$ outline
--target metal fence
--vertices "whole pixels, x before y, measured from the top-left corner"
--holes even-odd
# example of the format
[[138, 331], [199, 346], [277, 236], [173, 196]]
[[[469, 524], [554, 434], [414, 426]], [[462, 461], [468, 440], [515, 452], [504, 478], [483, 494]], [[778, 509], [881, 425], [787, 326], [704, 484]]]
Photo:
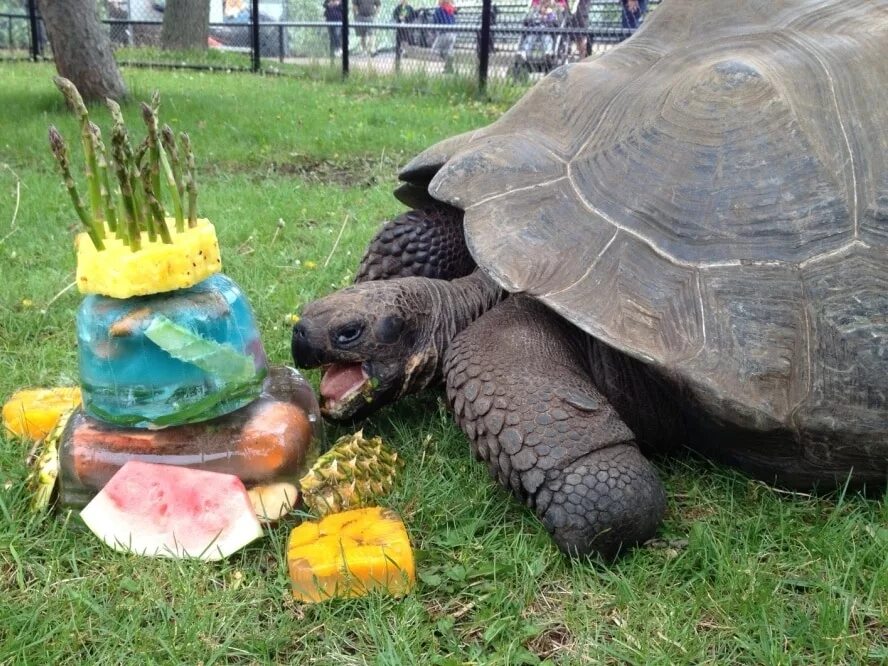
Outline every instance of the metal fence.
[[[351, 71], [383, 76], [460, 77], [477, 81], [482, 91], [491, 81], [523, 85], [561, 65], [607, 49], [632, 35], [636, 25], [620, 0], [473, 0], [456, 6], [452, 23], [442, 24], [436, 0], [423, 0], [415, 6], [405, 0], [210, 0], [208, 48], [187, 52], [163, 50], [161, 36], [166, 0], [98, 0], [99, 17], [107, 27], [118, 63], [129, 65], [260, 71], [347, 76]], [[0, 0], [0, 58], [51, 58], [51, 48], [34, 0]], [[649, 0], [646, 12], [654, 11], [660, 0]], [[369, 7], [373, 14], [357, 13]]]

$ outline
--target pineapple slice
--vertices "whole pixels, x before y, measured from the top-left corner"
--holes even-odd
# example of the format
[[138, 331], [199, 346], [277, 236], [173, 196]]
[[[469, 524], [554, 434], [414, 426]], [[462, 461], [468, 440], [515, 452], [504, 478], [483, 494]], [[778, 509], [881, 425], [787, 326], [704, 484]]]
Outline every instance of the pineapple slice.
[[341, 437], [328, 452], [322, 455], [299, 482], [305, 504], [318, 516], [374, 504], [378, 498], [390, 492], [394, 481], [394, 476], [400, 464], [397, 454], [386, 447], [380, 437], [365, 439], [362, 430], [350, 435]]
[[196, 227], [186, 227], [183, 232], [176, 232], [174, 219], [167, 219], [173, 244], [165, 244], [159, 239], [150, 243], [146, 233], [142, 233], [140, 250], [134, 252], [110, 232], [106, 230], [105, 249], [98, 252], [86, 233], [79, 234], [77, 240], [77, 272], [76, 281], [81, 294], [99, 294], [120, 299], [176, 290], [193, 286], [221, 270], [221, 257], [214, 227], [207, 219], [198, 219]]
[[31, 503], [32, 511], [38, 512], [49, 508], [55, 495], [55, 489], [58, 482], [60, 469], [59, 458], [59, 446], [61, 438], [69, 420], [74, 412], [74, 408], [61, 413], [50, 433], [35, 445], [29, 454], [28, 463], [30, 472], [27, 478], [28, 487], [32, 494]]
[[27, 389], [16, 392], [4, 405], [2, 411], [3, 426], [15, 436], [39, 440], [47, 436], [54, 428], [63, 414], [70, 411], [81, 404], [81, 392], [79, 387], [60, 387], [54, 388]]
[[373, 590], [382, 590], [399, 597], [411, 590], [415, 582], [415, 563], [406, 528], [400, 518], [390, 510], [378, 506], [332, 514], [317, 522], [306, 522], [293, 529], [289, 537], [287, 552], [288, 565], [294, 599], [303, 602], [316, 602], [335, 597], [345, 598], [362, 596]]

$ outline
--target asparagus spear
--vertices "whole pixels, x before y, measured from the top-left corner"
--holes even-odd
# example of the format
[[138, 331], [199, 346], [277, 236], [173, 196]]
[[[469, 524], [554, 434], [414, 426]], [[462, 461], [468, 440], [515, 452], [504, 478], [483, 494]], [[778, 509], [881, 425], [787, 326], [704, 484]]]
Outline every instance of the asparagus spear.
[[147, 172], [152, 179], [151, 188], [156, 196], [160, 196], [161, 192], [160, 181], [160, 143], [158, 135], [157, 118], [153, 111], [152, 107], [143, 102], [141, 105], [142, 115], [148, 131], [147, 138], [150, 170]]
[[155, 195], [160, 199], [162, 195], [160, 184], [160, 171], [162, 170], [171, 195], [176, 228], [180, 232], [184, 231], [184, 219], [178, 185], [171, 166], [166, 154], [158, 128], [158, 119], [156, 111], [159, 106], [159, 97], [156, 92], [152, 98], [152, 106], [142, 103], [142, 115], [148, 130], [149, 151], [151, 159], [151, 173], [153, 180], [152, 184]]
[[[68, 103], [79, 117], [81, 128], [81, 141], [86, 159], [86, 172], [91, 209], [93, 218], [97, 220], [103, 220], [102, 200], [97, 170], [96, 157], [93, 146], [87, 109], [76, 87], [71, 81], [57, 75], [53, 81], [66, 99]], [[104, 237], [104, 229], [98, 226], [97, 233]]]
[[[143, 193], [145, 194], [145, 204], [148, 216], [157, 231], [159, 232], [158, 224], [162, 221], [165, 223], [165, 212], [159, 198], [159, 190], [155, 188], [159, 185], [159, 163], [150, 158], [151, 149], [149, 144], [148, 153], [149, 157], [143, 167], [142, 170]], [[151, 202], [151, 195], [155, 198], [160, 206], [162, 215], [157, 216]]]
[[133, 157], [129, 139], [124, 120], [119, 105], [113, 100], [107, 97], [106, 102], [114, 121], [112, 132], [112, 152], [116, 168], [116, 173], [123, 202], [123, 208], [127, 226], [127, 237], [131, 250], [136, 251], [140, 249], [141, 245], [139, 218], [132, 182], [131, 166]]
[[161, 130], [161, 134], [163, 145], [168, 154], [177, 185], [177, 190], [181, 198], [184, 198], [185, 188], [182, 172], [182, 167], [177, 146], [172, 128], [168, 125], [164, 124]]
[[153, 218], [144, 197], [144, 189], [141, 184], [143, 170], [142, 163], [145, 155], [148, 149], [148, 140], [147, 136], [139, 145], [136, 150], [132, 163], [133, 190], [137, 209], [140, 221], [144, 226], [149, 235], [149, 240], [153, 242], [157, 238], [157, 233], [153, 223]]
[[97, 250], [104, 250], [102, 236], [98, 231], [98, 225], [85, 209], [76, 188], [76, 185], [71, 173], [66, 144], [56, 128], [52, 125], [49, 129], [49, 140], [51, 148], [62, 173], [64, 181], [75, 209], [91, 240]]
[[195, 227], [197, 218], [196, 215], [196, 207], [197, 189], [195, 175], [195, 160], [189, 135], [183, 131], [179, 136], [185, 158], [186, 169], [184, 178], [188, 193], [188, 221], [189, 227]]
[[166, 123], [161, 129], [161, 137], [163, 149], [168, 158], [168, 163], [165, 164], [165, 170], [172, 193], [174, 209], [176, 214], [176, 227], [179, 232], [184, 231], [184, 221], [182, 207], [182, 202], [185, 192], [185, 186], [182, 176], [181, 165], [173, 131]]
[[[116, 175], [119, 183], [127, 229], [127, 240], [132, 250], [137, 251], [141, 246], [140, 231], [136, 215], [134, 195], [131, 182], [131, 176], [124, 146], [126, 140], [125, 131], [122, 126], [115, 124], [112, 134], [112, 149], [116, 170]], [[123, 227], [123, 220], [119, 223]]]
[[122, 231], [125, 233], [125, 228], [118, 232], [116, 209], [108, 173], [108, 162], [106, 149], [101, 136], [100, 128], [93, 123], [89, 123], [93, 151], [96, 156], [97, 175], [100, 186], [104, 215], [110, 231], [115, 232], [119, 239]]
[[[164, 212], [153, 190], [153, 173], [149, 173], [142, 180], [146, 203], [153, 219], [153, 224], [156, 228], [163, 242], [167, 244], [172, 244], [172, 239], [169, 230], [166, 224]], [[156, 165], [152, 164], [152, 171], [156, 171]]]
[[142, 162], [147, 151], [149, 146], [148, 143], [148, 138], [146, 137], [139, 145], [136, 150], [134, 157], [134, 163], [141, 168]]
[[121, 126], [125, 128], [125, 123], [119, 104], [114, 100], [110, 98], [106, 98], [105, 101], [114, 122], [114, 126]]

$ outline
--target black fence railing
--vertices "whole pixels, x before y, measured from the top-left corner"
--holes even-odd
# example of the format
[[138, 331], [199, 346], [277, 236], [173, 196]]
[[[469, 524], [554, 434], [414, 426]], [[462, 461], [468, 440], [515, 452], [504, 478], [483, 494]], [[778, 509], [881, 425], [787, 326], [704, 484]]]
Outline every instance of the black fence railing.
[[[323, 7], [307, 8], [295, 0], [211, 0], [207, 51], [168, 53], [161, 46], [164, 0], [100, 0], [97, 5], [102, 22], [107, 26], [118, 60], [124, 64], [199, 69], [266, 70], [307, 67], [340, 70], [343, 76], [355, 70], [386, 74], [458, 75], [475, 78], [483, 90], [492, 79], [523, 83], [566, 63], [609, 48], [632, 35], [635, 29], [627, 23], [621, 0], [574, 0], [573, 10], [566, 0], [533, 0], [497, 3], [489, 0], [456, 8], [452, 23], [440, 24], [435, 7], [410, 8], [410, 22], [397, 22], [399, 4], [383, 5], [372, 18], [349, 15], [348, 0], [325, 0], [336, 4], [342, 1], [341, 21], [325, 21]], [[51, 47], [34, 0], [0, 0], [0, 54], [1, 58], [51, 58]], [[660, 0], [652, 0], [645, 6], [648, 12], [655, 10]]]

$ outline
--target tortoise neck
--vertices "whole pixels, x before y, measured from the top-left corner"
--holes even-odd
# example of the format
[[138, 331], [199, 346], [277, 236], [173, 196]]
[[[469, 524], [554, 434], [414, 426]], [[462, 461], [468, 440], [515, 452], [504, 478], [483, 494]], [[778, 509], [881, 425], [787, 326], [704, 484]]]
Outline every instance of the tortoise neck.
[[423, 389], [442, 378], [443, 359], [453, 338], [497, 303], [505, 296], [505, 292], [482, 271], [477, 270], [467, 276], [449, 281], [439, 280], [424, 281], [427, 292], [430, 317], [426, 317], [421, 337], [427, 342], [424, 351], [411, 357], [407, 370], [402, 394], [412, 393]]

